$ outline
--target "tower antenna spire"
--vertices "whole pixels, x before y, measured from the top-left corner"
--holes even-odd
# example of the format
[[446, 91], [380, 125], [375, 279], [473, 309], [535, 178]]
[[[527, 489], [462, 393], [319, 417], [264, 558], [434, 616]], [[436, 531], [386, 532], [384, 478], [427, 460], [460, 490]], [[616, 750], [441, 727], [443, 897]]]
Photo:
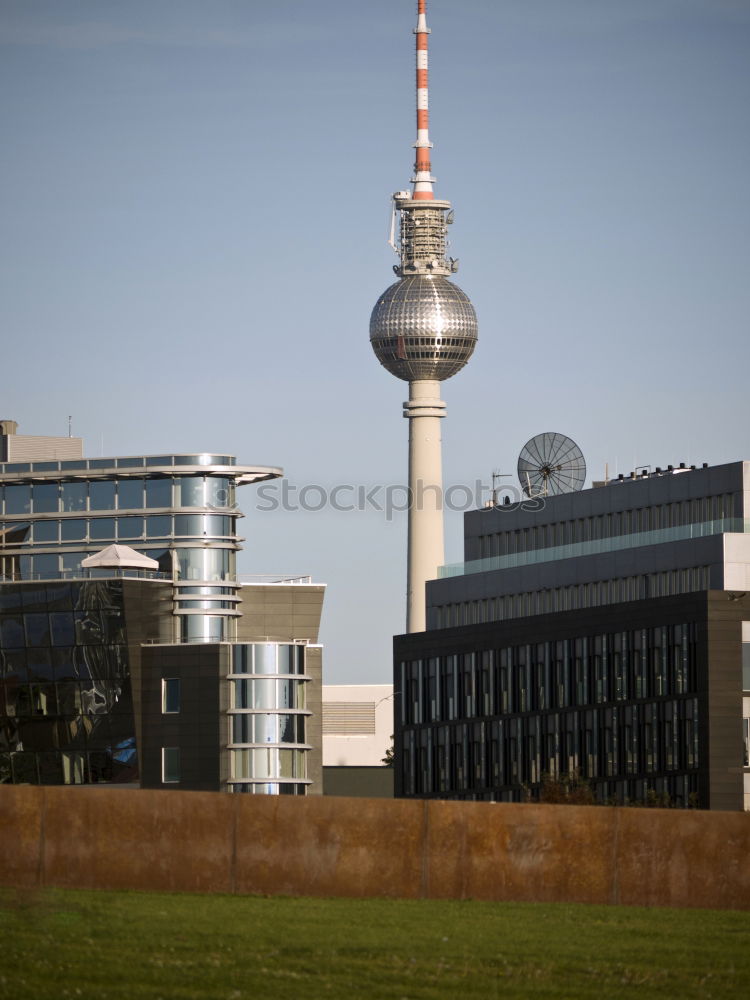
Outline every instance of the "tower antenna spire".
[[416, 114], [417, 138], [414, 144], [416, 149], [415, 172], [412, 180], [413, 188], [413, 199], [418, 200], [434, 200], [433, 187], [434, 179], [431, 174], [430, 150], [433, 144], [429, 141], [428, 60], [428, 36], [430, 32], [426, 22], [426, 0], [418, 0], [418, 14], [417, 25], [414, 31], [416, 38]]

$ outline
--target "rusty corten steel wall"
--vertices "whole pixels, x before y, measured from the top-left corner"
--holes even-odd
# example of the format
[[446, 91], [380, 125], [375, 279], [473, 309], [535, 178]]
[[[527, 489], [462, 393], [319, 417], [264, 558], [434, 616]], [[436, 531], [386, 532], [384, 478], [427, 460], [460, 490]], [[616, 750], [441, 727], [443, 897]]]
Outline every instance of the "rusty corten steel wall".
[[750, 908], [750, 815], [740, 813], [542, 805], [311, 797], [235, 796], [217, 793], [24, 786], [0, 787], [0, 886], [54, 887], [364, 897], [436, 898], [595, 903], [685, 907]]

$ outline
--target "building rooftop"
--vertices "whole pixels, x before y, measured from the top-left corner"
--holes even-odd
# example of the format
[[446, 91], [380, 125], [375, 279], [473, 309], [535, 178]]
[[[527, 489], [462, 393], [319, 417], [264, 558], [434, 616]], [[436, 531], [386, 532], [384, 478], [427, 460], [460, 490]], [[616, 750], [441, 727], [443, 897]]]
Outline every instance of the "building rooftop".
[[88, 478], [99, 477], [103, 478], [114, 475], [125, 476], [168, 474], [186, 474], [204, 470], [216, 474], [230, 475], [238, 484], [258, 482], [283, 476], [283, 469], [276, 467], [238, 465], [234, 456], [206, 453], [154, 455], [63, 460], [50, 460], [30, 462], [10, 462], [0, 463], [0, 481], [6, 482], [31, 479]]

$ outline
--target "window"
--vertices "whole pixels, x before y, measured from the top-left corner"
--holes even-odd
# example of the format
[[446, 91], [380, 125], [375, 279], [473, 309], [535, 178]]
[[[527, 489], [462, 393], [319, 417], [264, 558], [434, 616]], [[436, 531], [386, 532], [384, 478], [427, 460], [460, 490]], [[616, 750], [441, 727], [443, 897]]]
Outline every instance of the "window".
[[206, 494], [205, 501], [208, 506], [215, 508], [226, 508], [234, 505], [234, 484], [227, 479], [221, 478], [208, 477], [206, 481]]
[[53, 579], [57, 577], [59, 572], [59, 559], [57, 554], [38, 554], [33, 557], [33, 577], [37, 579]]
[[180, 712], [180, 678], [164, 678], [162, 681], [162, 714], [175, 714]]
[[205, 506], [205, 480], [201, 477], [184, 477], [176, 479], [176, 483], [179, 488], [179, 505], [182, 507], [201, 507]]
[[748, 623], [743, 623], [743, 641], [741, 645], [742, 657], [742, 689], [745, 691], [750, 691], [750, 641], [745, 640], [745, 635], [746, 631], [750, 631], [748, 627]]
[[62, 542], [83, 540], [86, 536], [87, 523], [85, 519], [74, 518], [61, 520], [61, 538]]
[[164, 747], [162, 750], [162, 783], [178, 783], [180, 780], [180, 749], [173, 747]]
[[14, 515], [30, 513], [31, 507], [31, 490], [29, 486], [21, 485], [16, 486], [7, 486], [5, 489], [5, 511], [6, 515]]
[[118, 488], [118, 501], [120, 510], [133, 509], [142, 509], [144, 505], [144, 481], [141, 479], [124, 479], [119, 481]]
[[87, 483], [83, 482], [62, 483], [62, 509], [67, 512], [76, 511], [82, 511], [86, 509], [87, 493]]
[[49, 513], [58, 511], [58, 500], [59, 488], [58, 483], [39, 483], [35, 484], [33, 489], [34, 513]]
[[106, 517], [92, 519], [90, 522], [89, 531], [91, 540], [115, 540], [116, 522], [114, 518]]
[[169, 536], [172, 532], [172, 520], [170, 516], [166, 515], [146, 517], [146, 534], [148, 538]]
[[172, 504], [172, 481], [170, 477], [163, 479], [150, 479], [146, 481], [146, 508], [171, 508]]
[[142, 517], [130, 516], [118, 518], [118, 538], [121, 540], [129, 540], [142, 538], [144, 531], [144, 520]]
[[33, 527], [34, 543], [58, 542], [59, 528], [59, 522], [55, 520], [44, 521], [36, 522]]
[[113, 510], [115, 506], [115, 482], [105, 481], [90, 482], [89, 493], [89, 500], [90, 510]]

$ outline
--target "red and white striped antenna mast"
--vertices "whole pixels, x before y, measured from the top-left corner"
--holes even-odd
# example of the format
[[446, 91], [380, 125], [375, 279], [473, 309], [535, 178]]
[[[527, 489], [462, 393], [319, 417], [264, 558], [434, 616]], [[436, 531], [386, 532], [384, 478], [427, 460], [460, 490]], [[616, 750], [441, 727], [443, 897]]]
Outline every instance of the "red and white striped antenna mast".
[[[449, 275], [457, 271], [459, 262], [447, 255], [447, 227], [454, 219], [449, 201], [436, 199], [433, 192], [434, 177], [431, 172], [429, 128], [428, 71], [428, 37], [430, 33], [426, 20], [426, 0], [418, 0], [417, 26], [413, 29], [416, 37], [416, 132], [414, 174], [411, 180], [413, 191], [403, 190], [394, 193], [389, 244], [401, 258], [400, 264], [394, 266], [394, 271], [401, 277], [416, 273]], [[397, 218], [400, 214], [399, 237], [397, 242]]]
[[417, 25], [414, 31], [416, 38], [416, 119], [417, 129], [415, 174], [412, 180], [413, 188], [413, 199], [418, 200], [433, 200], [433, 186], [434, 179], [431, 174], [430, 150], [433, 144], [429, 141], [428, 60], [428, 38], [430, 31], [426, 22], [426, 0], [418, 0], [418, 16]]

